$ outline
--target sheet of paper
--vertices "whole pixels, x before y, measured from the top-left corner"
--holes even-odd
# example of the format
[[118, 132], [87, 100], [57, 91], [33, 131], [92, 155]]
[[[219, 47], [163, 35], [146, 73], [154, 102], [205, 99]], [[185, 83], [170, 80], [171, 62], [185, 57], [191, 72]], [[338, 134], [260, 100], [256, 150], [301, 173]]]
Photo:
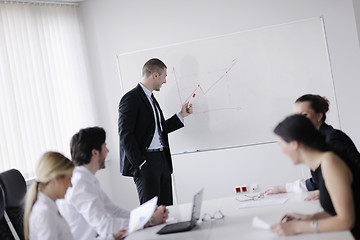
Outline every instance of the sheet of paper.
[[283, 204], [289, 199], [287, 198], [282, 198], [280, 199], [269, 199], [253, 200], [247, 201], [240, 204], [237, 209], [248, 208], [264, 206], [273, 205], [278, 205]]
[[130, 214], [129, 226], [128, 230], [127, 235], [135, 231], [143, 228], [145, 224], [149, 221], [153, 214], [155, 210], [157, 202], [158, 197], [155, 197], [140, 206], [132, 210]]
[[252, 225], [253, 227], [267, 230], [270, 230], [270, 224], [267, 223], [256, 216], [253, 218]]

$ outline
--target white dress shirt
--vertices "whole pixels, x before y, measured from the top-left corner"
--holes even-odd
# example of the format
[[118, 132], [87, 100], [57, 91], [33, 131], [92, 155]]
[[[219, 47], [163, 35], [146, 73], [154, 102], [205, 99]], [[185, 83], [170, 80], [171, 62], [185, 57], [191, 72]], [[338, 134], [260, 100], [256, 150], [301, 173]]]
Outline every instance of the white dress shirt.
[[42, 192], [39, 192], [35, 204], [33, 205], [31, 213], [29, 219], [29, 240], [69, 240], [73, 239], [69, 226], [65, 220], [60, 214], [57, 207], [55, 202]]
[[308, 192], [308, 190], [306, 186], [305, 179], [300, 179], [294, 182], [288, 183], [284, 186], [286, 186], [286, 192]]
[[[151, 96], [152, 92], [148, 89], [141, 83], [140, 84], [140, 85], [142, 88], [150, 103], [153, 109], [153, 111], [155, 122], [155, 130], [153, 138], [148, 148], [149, 149], [157, 149], [163, 147], [160, 141], [160, 136], [158, 130], [157, 124], [156, 123], [155, 108], [152, 101]], [[177, 113], [177, 115], [179, 119], [182, 123], [184, 123], [184, 119]], [[158, 115], [160, 119], [160, 112]], [[161, 126], [161, 121], [160, 124]], [[162, 132], [162, 129], [161, 130]]]
[[67, 221], [71, 229], [74, 239], [78, 240], [101, 239], [113, 239], [113, 233], [128, 226], [130, 214], [128, 210], [121, 209], [115, 205], [101, 188], [97, 179], [88, 169], [83, 166], [76, 166], [73, 172], [72, 180], [72, 187], [68, 189], [64, 199], [63, 200], [59, 199], [57, 202], [59, 209], [61, 213]]

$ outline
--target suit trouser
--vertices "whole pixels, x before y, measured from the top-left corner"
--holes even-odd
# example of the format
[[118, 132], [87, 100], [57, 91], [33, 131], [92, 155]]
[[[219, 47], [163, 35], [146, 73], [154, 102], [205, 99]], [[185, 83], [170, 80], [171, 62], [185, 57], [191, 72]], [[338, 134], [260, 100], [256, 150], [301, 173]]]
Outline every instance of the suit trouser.
[[142, 204], [147, 201], [151, 199], [155, 196], [158, 196], [158, 205], [173, 205], [172, 188], [172, 183], [171, 176], [170, 167], [165, 154], [163, 150], [158, 152], [146, 152], [146, 163], [144, 164], [139, 172], [138, 176], [134, 177], [134, 181], [136, 185], [138, 193], [140, 204]]

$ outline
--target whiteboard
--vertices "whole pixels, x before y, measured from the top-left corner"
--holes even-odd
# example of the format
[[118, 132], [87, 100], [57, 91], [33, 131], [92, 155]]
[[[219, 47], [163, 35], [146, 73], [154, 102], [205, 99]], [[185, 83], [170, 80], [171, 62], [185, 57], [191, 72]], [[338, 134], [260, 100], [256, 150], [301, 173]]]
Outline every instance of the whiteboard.
[[330, 100], [330, 111], [328, 115], [328, 121], [335, 127], [339, 127], [339, 120], [323, 21], [322, 17], [317, 17], [299, 21], [264, 27], [221, 36], [181, 43], [150, 49], [117, 55], [123, 94], [133, 88], [142, 79], [141, 72], [144, 63], [151, 58], [160, 58], [167, 66], [167, 83], [162, 86], [161, 91], [154, 93], [160, 103], [165, 117], [169, 117], [180, 110], [182, 103], [189, 101], [193, 104], [194, 113], [185, 119], [185, 127], [169, 135], [170, 145], [173, 154], [178, 154], [196, 151], [212, 150], [269, 143], [275, 141], [273, 130], [277, 123], [292, 112], [293, 103], [299, 96], [309, 93], [325, 96]]

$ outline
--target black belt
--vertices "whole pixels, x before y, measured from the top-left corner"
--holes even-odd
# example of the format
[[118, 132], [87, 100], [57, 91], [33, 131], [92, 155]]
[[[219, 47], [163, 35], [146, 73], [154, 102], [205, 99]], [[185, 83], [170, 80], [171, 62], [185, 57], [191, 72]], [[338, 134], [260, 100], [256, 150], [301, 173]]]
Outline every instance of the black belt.
[[145, 151], [150, 152], [160, 152], [165, 150], [167, 148], [165, 147], [160, 147], [162, 148], [154, 149], [148, 149]]

